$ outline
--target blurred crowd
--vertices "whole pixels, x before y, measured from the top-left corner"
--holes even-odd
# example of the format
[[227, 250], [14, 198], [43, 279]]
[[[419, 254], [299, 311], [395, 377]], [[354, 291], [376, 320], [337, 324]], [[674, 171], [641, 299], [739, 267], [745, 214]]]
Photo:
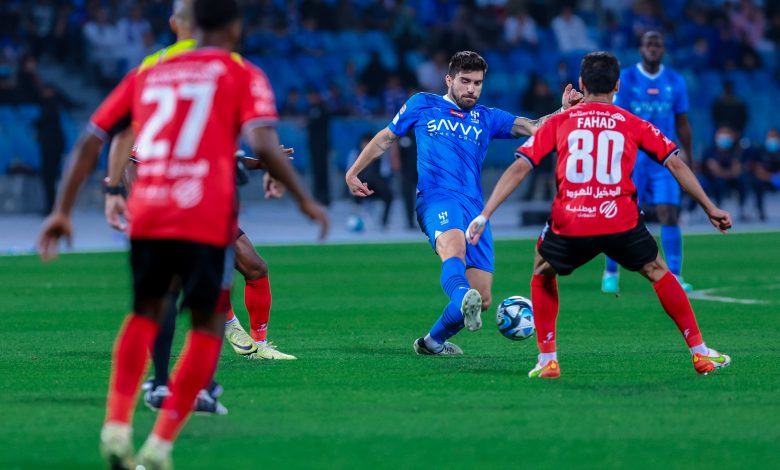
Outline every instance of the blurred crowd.
[[[561, 88], [576, 79], [578, 63], [583, 51], [606, 49], [616, 53], [625, 66], [637, 60], [638, 38], [648, 30], [664, 31], [667, 49], [666, 63], [694, 77], [716, 76], [718, 89], [725, 74], [759, 72], [776, 91], [780, 76], [780, 2], [767, 0], [372, 0], [245, 0], [245, 33], [241, 53], [265, 69], [274, 87], [281, 115], [306, 121], [310, 134], [326, 134], [330, 117], [392, 116], [410, 94], [418, 91], [443, 92], [448, 58], [456, 50], [470, 49], [482, 52], [490, 67], [482, 102], [535, 118], [557, 108]], [[42, 103], [47, 96], [62, 107], [74, 106], [56, 87], [42, 82], [35, 74], [35, 61], [50, 61], [83, 78], [84, 84], [107, 90], [146, 55], [176, 40], [168, 25], [172, 0], [5, 0], [0, 3], [0, 104]], [[700, 144], [701, 154], [699, 171], [713, 194], [726, 194], [732, 188], [744, 202], [752, 191], [760, 201], [765, 190], [777, 187], [777, 157], [772, 138], [757, 139], [763, 128], [749, 140], [744, 132], [750, 118], [745, 93], [723, 84], [722, 90], [700, 91], [694, 104], [713, 109], [706, 133], [712, 145]], [[725, 128], [733, 134], [730, 158], [712, 156], [725, 153], [717, 144]], [[530, 194], [550, 197], [548, 187]], [[312, 165], [328, 156], [311, 154]], [[740, 161], [738, 166], [723, 163], [727, 160]]]

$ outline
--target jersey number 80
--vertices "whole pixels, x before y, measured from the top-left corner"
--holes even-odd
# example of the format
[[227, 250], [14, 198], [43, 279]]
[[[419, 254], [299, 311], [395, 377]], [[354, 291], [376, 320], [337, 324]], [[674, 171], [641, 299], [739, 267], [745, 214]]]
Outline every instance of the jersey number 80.
[[[595, 172], [596, 180], [602, 184], [618, 184], [622, 179], [621, 161], [624, 151], [624, 145], [625, 139], [622, 133], [609, 130], [603, 130], [598, 135], [595, 158]], [[571, 132], [568, 137], [568, 143], [569, 155], [566, 162], [566, 179], [573, 183], [587, 183], [592, 180], [594, 173], [594, 135], [592, 131], [583, 129], [578, 129]]]

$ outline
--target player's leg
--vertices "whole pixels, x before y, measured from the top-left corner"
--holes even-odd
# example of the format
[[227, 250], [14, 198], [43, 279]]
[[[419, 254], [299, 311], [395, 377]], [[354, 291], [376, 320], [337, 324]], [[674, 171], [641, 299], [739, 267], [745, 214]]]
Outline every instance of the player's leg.
[[244, 293], [245, 305], [249, 314], [251, 338], [257, 347], [257, 351], [250, 357], [261, 359], [296, 360], [295, 356], [281, 352], [271, 342], [267, 341], [267, 329], [269, 321], [272, 302], [268, 266], [264, 259], [258, 254], [248, 237], [243, 232], [236, 242], [236, 267], [245, 279], [245, 288]]
[[671, 272], [678, 278], [683, 288], [687, 292], [693, 290], [692, 285], [684, 282], [681, 275], [683, 258], [683, 241], [679, 222], [681, 198], [681, 190], [679, 184], [666, 168], [655, 168], [656, 175], [652, 181], [652, 199], [651, 204], [655, 206], [657, 216], [661, 225], [661, 241], [665, 259]]
[[153, 410], [159, 410], [164, 400], [170, 393], [168, 385], [170, 359], [178, 309], [177, 303], [180, 291], [178, 287], [167, 292], [164, 304], [165, 314], [152, 349], [153, 378], [144, 384], [145, 392], [143, 397], [145, 405]]
[[419, 194], [417, 202], [418, 222], [442, 261], [442, 267], [440, 279], [441, 285], [449, 300], [440, 317], [426, 336], [415, 341], [413, 347], [418, 354], [429, 355], [444, 355], [463, 354], [461, 349], [447, 340], [456, 334], [468, 323], [473, 331], [481, 327], [481, 297], [478, 291], [470, 288], [466, 273], [465, 214], [458, 200], [449, 194], [429, 194], [424, 197]]
[[[237, 354], [252, 358], [257, 351], [257, 346], [252, 338], [243, 328], [239, 320], [235, 315], [230, 302], [226, 313], [225, 338]], [[246, 273], [250, 273], [252, 270], [248, 260], [250, 255], [249, 252], [256, 255], [254, 249], [242, 230], [239, 229], [239, 235], [236, 240], [235, 245], [236, 259], [235, 264], [235, 268], [241, 272], [246, 278]], [[252, 317], [252, 311], [249, 307], [249, 302], [246, 295], [246, 287], [245, 289], [245, 302], [250, 313], [250, 324]]]
[[189, 417], [198, 393], [209, 385], [216, 369], [224, 331], [225, 315], [217, 312], [225, 312], [229, 301], [234, 259], [232, 247], [227, 249], [191, 242], [177, 242], [185, 255], [178, 263], [183, 283], [184, 297], [183, 304], [191, 309], [192, 317], [192, 330], [188, 333], [183, 351], [175, 367], [170, 381], [171, 393], [159, 413], [152, 432], [139, 453], [139, 461], [160, 466], [169, 464], [173, 442]]
[[127, 316], [115, 342], [107, 403], [107, 413], [101, 433], [101, 452], [110, 465], [115, 465], [119, 468], [132, 464], [132, 416], [141, 382], [147, 366], [149, 351], [159, 330], [159, 325], [163, 318], [164, 312], [163, 308], [164, 298], [174, 274], [173, 268], [170, 262], [173, 254], [167, 242], [156, 240], [132, 240], [131, 245], [131, 264], [134, 280], [133, 284], [134, 292], [133, 311]]
[[707, 348], [704, 343], [689, 300], [676, 277], [672, 274], [659, 254], [655, 240], [641, 221], [636, 228], [626, 232], [612, 236], [604, 243], [605, 251], [620, 263], [625, 269], [638, 272], [652, 282], [655, 291], [664, 309], [677, 326], [691, 351], [696, 369], [699, 373], [707, 373], [714, 369], [727, 366], [730, 362], [730, 358]]
[[537, 243], [531, 287], [531, 292], [534, 314], [534, 322], [537, 334], [537, 344], [540, 352], [536, 366], [528, 374], [530, 378], [556, 378], [560, 376], [556, 345], [557, 335], [556, 330], [559, 302], [557, 283], [557, 275], [570, 275], [575, 269], [591, 260], [602, 252], [594, 237], [568, 237], [555, 234], [550, 228], [552, 224], [548, 221]]
[[483, 312], [489, 309], [492, 302], [492, 292], [493, 274], [492, 272], [469, 266], [466, 270], [466, 277], [471, 288], [475, 289], [481, 294], [481, 311]]

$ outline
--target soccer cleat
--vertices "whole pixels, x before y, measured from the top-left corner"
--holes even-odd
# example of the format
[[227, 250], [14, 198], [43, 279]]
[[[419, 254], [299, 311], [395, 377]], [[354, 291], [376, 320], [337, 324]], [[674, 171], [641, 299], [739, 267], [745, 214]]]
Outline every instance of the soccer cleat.
[[173, 465], [171, 454], [171, 444], [162, 441], [152, 434], [143, 445], [139, 451], [137, 458], [137, 466], [134, 470], [173, 470]]
[[619, 293], [619, 275], [617, 274], [605, 272], [602, 278], [601, 291], [608, 294], [615, 294]]
[[132, 436], [132, 430], [130, 426], [126, 424], [112, 423], [106, 423], [101, 430], [100, 437], [100, 451], [110, 470], [135, 470], [133, 455]]
[[709, 353], [705, 355], [698, 353], [694, 353], [692, 357], [693, 365], [697, 373], [704, 375], [708, 374], [716, 369], [724, 368], [730, 365], [731, 361], [730, 356], [721, 353], [713, 349], [709, 349]]
[[256, 353], [258, 348], [250, 335], [245, 332], [238, 321], [232, 321], [226, 325], [224, 336], [225, 338], [237, 354], [244, 356], [248, 356]]
[[481, 315], [482, 307], [482, 298], [480, 293], [475, 289], [469, 289], [464, 296], [461, 306], [461, 313], [463, 314], [465, 326], [471, 331], [476, 331], [482, 328], [482, 323]]
[[161, 385], [151, 389], [147, 389], [144, 393], [143, 400], [145, 405], [150, 409], [154, 411], [159, 411], [164, 401], [171, 393], [169, 387], [165, 385]]
[[218, 388], [218, 393], [210, 394], [207, 390], [203, 389], [198, 393], [193, 411], [195, 413], [199, 415], [216, 415], [220, 416], [228, 414], [228, 409], [221, 403], [217, 400], [217, 396], [222, 393], [221, 387]]
[[552, 359], [548, 361], [543, 365], [538, 362], [532, 370], [528, 374], [528, 378], [545, 378], [554, 379], [560, 377], [560, 369], [559, 364], [557, 360]]
[[462, 355], [463, 353], [462, 349], [458, 346], [450, 342], [446, 341], [443, 345], [443, 349], [438, 352], [434, 352], [429, 349], [428, 348], [425, 343], [424, 338], [421, 337], [413, 343], [413, 347], [417, 355], [447, 356], [448, 355]]
[[256, 343], [257, 350], [253, 354], [249, 355], [250, 358], [257, 359], [282, 360], [296, 360], [298, 357], [279, 351], [273, 343], [269, 341]]
[[688, 283], [683, 280], [682, 276], [677, 276], [678, 275], [675, 276], [683, 289], [686, 293], [693, 291], [693, 287], [692, 284]]

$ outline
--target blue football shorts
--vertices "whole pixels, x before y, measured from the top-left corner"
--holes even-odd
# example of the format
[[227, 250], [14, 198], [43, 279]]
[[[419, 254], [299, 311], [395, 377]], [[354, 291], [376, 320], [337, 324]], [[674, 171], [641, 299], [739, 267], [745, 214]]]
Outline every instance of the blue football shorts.
[[664, 166], [659, 164], [643, 153], [639, 152], [637, 158], [637, 162], [635, 166], [632, 178], [637, 190], [638, 201], [640, 205], [653, 205], [666, 204], [680, 206], [681, 202], [681, 189], [679, 184], [668, 169]]
[[[417, 193], [417, 219], [422, 230], [427, 236], [432, 247], [436, 252], [436, 237], [449, 230], [460, 229], [465, 233], [470, 222], [482, 212], [483, 206], [482, 202], [453, 191], [445, 190], [428, 190]], [[466, 243], [466, 267], [475, 268], [488, 272], [494, 272], [494, 252], [491, 229], [488, 223], [483, 234], [476, 246]]]

